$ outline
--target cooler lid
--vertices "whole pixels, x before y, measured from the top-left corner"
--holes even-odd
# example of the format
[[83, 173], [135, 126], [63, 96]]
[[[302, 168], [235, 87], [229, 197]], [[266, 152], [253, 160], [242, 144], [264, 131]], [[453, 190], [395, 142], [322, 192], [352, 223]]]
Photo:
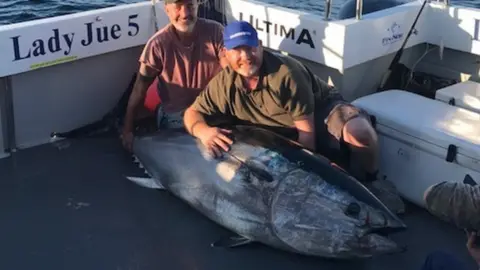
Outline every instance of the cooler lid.
[[480, 113], [480, 83], [472, 81], [464, 81], [466, 82], [459, 83], [437, 90], [435, 95], [435, 99], [444, 101], [448, 103], [453, 100], [454, 104], [450, 104], [455, 106], [464, 108]]
[[467, 156], [480, 161], [480, 114], [464, 109], [452, 106], [446, 103], [402, 90], [388, 90], [359, 98], [352, 103], [376, 117], [377, 123], [394, 129], [432, 144], [448, 149], [451, 144], [457, 147], [457, 153]]

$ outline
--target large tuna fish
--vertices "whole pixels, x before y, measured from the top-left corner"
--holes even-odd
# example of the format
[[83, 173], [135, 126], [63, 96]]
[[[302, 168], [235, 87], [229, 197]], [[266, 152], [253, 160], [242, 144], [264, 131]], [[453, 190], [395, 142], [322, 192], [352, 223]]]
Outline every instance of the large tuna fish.
[[[223, 243], [232, 246], [254, 242], [258, 242], [281, 249], [301, 254], [333, 258], [360, 258], [389, 253], [399, 252], [403, 250], [394, 242], [376, 233], [406, 229], [406, 225], [359, 182], [342, 171], [330, 165], [329, 161], [302, 149], [294, 143], [265, 130], [251, 127], [238, 127], [233, 130], [234, 143], [230, 151], [220, 159], [213, 159], [208, 155], [200, 142], [182, 130], [163, 130], [154, 135], [137, 138], [133, 145], [134, 155], [155, 182], [155, 186], [166, 189], [215, 222], [239, 235]], [[139, 183], [140, 178], [128, 178]]]

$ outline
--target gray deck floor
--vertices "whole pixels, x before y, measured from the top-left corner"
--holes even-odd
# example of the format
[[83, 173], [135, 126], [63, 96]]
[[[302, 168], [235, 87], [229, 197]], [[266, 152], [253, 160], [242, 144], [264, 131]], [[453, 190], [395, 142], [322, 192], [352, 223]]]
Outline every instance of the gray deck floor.
[[209, 244], [227, 232], [166, 192], [142, 188], [125, 179], [124, 175], [139, 175], [139, 171], [116, 139], [96, 138], [71, 141], [69, 147], [61, 149], [52, 144], [21, 151], [9, 158], [0, 160], [0, 269], [19, 270], [49, 269], [88, 270], [147, 269], [189, 270], [264, 269], [323, 269], [363, 269], [408, 270], [419, 269], [426, 255], [433, 250], [442, 249], [455, 254], [476, 269], [465, 249], [465, 236], [463, 232], [433, 218], [429, 214], [414, 208], [404, 219], [410, 227], [408, 231], [393, 236], [399, 243], [408, 244], [409, 249], [406, 253], [353, 262], [335, 261], [296, 255], [259, 245], [227, 250], [210, 248]]

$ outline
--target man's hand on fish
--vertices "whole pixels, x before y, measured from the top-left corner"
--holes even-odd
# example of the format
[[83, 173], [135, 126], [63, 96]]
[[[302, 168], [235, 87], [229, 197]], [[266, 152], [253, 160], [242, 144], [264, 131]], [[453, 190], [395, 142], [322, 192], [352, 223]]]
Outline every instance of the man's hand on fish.
[[230, 146], [234, 141], [226, 135], [231, 134], [230, 130], [213, 127], [200, 127], [196, 132], [195, 136], [200, 139], [200, 140], [210, 154], [216, 158], [222, 156], [221, 151], [222, 149], [226, 152], [230, 150]]

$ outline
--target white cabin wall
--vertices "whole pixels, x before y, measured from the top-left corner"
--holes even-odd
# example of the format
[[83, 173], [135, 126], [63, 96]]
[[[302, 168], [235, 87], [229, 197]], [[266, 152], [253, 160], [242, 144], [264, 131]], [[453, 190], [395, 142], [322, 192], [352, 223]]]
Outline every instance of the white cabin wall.
[[348, 101], [352, 101], [358, 98], [375, 92], [378, 87], [384, 74], [385, 73], [394, 57], [394, 54], [390, 54], [352, 67], [345, 70], [341, 90], [343, 97]]
[[337, 87], [341, 84], [342, 80], [342, 76], [343, 76], [339, 70], [322, 64], [317, 63], [307, 59], [293, 55], [288, 55], [298, 60], [308, 67], [309, 69], [323, 80], [329, 84], [334, 86]]
[[[362, 96], [374, 93], [378, 87], [382, 78], [389, 66], [395, 55], [395, 53], [391, 53], [391, 54], [348, 68], [342, 73], [338, 70], [309, 60], [292, 55], [292, 56], [308, 66], [311, 70], [323, 80], [336, 87], [347, 101], [352, 101]], [[424, 43], [405, 50], [400, 61], [408, 67], [411, 67], [416, 60], [424, 52]]]
[[[341, 90], [346, 100], [351, 101], [364, 96], [375, 93], [379, 86], [383, 77], [387, 71], [397, 52], [392, 53], [352, 67], [345, 70], [343, 80], [342, 88]], [[400, 59], [400, 63], [405, 65], [408, 68], [412, 68], [411, 67], [421, 54], [423, 51], [424, 44], [419, 44], [406, 49], [405, 48]]]
[[441, 45], [444, 47], [442, 59], [440, 56], [438, 47], [423, 58], [415, 70], [424, 72], [450, 79], [454, 79], [462, 81], [469, 79], [472, 80], [479, 80], [479, 64], [477, 62], [480, 57], [480, 51], [479, 30], [477, 26], [480, 13], [478, 9], [453, 5], [446, 6], [441, 3], [430, 3], [429, 18], [429, 36], [427, 40], [430, 44]]
[[438, 49], [434, 50], [425, 56], [419, 64], [416, 70], [428, 73], [450, 79], [454, 79], [462, 81], [469, 80], [467, 79], [478, 81], [480, 80], [480, 60], [480, 56], [470, 53], [451, 49], [445, 48], [443, 54], [443, 59], [440, 58]]
[[126, 49], [37, 70], [12, 76], [13, 99], [15, 130], [15, 139], [18, 148], [24, 148], [48, 142], [51, 132], [65, 132], [100, 119], [110, 110], [114, 107], [129, 84], [134, 72], [138, 71], [138, 59], [143, 46]]

